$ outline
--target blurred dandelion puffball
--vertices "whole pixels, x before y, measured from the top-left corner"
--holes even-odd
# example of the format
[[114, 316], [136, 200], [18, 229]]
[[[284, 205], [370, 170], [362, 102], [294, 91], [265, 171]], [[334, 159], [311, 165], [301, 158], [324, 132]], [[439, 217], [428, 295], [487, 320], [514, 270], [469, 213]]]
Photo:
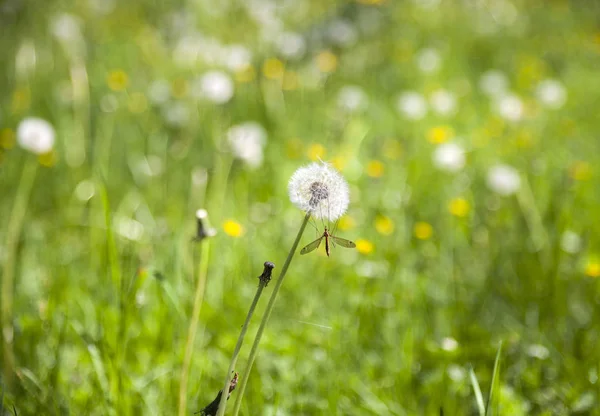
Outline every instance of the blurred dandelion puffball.
[[235, 157], [244, 161], [251, 167], [255, 168], [261, 166], [263, 159], [263, 148], [266, 144], [267, 134], [263, 126], [256, 122], [250, 121], [230, 127], [226, 133], [228, 142]]
[[295, 171], [290, 180], [288, 186], [289, 196], [292, 203], [302, 210], [312, 215], [317, 219], [325, 218], [330, 221], [334, 221], [341, 217], [346, 211], [349, 203], [349, 191], [348, 184], [340, 173], [328, 164], [323, 162], [316, 162], [309, 165], [302, 167]]
[[462, 169], [465, 164], [465, 152], [463, 148], [457, 144], [453, 143], [446, 143], [437, 147], [433, 155], [433, 163], [439, 170], [450, 172], [456, 172]]
[[501, 195], [506, 196], [516, 193], [519, 189], [521, 184], [521, 180], [518, 171], [510, 166], [501, 164], [492, 167], [488, 172], [487, 179], [488, 187], [493, 191]]
[[234, 85], [232, 80], [226, 73], [219, 71], [209, 71], [198, 79], [193, 87], [193, 94], [198, 98], [203, 98], [218, 104], [223, 104], [229, 101], [234, 96]]
[[398, 112], [410, 119], [417, 120], [424, 118], [427, 112], [427, 103], [424, 97], [420, 93], [413, 91], [406, 91], [401, 94], [398, 98], [396, 105]]
[[55, 132], [51, 124], [43, 119], [31, 117], [22, 120], [17, 129], [17, 139], [20, 146], [25, 149], [34, 153], [39, 154], [47, 153], [52, 150], [55, 140]]

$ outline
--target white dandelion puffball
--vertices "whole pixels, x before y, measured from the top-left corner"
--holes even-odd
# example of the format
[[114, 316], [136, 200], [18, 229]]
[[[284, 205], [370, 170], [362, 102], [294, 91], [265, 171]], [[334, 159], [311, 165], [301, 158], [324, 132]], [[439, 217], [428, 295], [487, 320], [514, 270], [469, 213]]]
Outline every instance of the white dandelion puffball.
[[548, 108], [555, 109], [559, 109], [565, 104], [567, 97], [566, 89], [560, 81], [552, 79], [546, 79], [539, 83], [536, 89], [536, 94], [537, 98], [541, 104]]
[[297, 59], [302, 57], [306, 51], [306, 42], [303, 36], [299, 34], [292, 32], [285, 32], [281, 34], [277, 40], [277, 47], [279, 51], [285, 58], [292, 59]]
[[342, 87], [340, 90], [337, 97], [338, 106], [346, 111], [352, 113], [361, 111], [367, 108], [368, 104], [368, 99], [366, 93], [359, 87], [350, 85]]
[[401, 94], [398, 99], [397, 104], [397, 110], [406, 117], [410, 119], [417, 120], [422, 119], [426, 115], [427, 111], [427, 104], [425, 98], [419, 93], [412, 91], [408, 91]]
[[488, 187], [493, 191], [501, 195], [506, 196], [514, 194], [520, 189], [521, 181], [518, 171], [510, 166], [501, 164], [492, 167], [488, 172], [487, 179]]
[[479, 81], [479, 86], [482, 91], [487, 95], [491, 97], [497, 97], [505, 94], [507, 91], [509, 85], [509, 81], [506, 75], [502, 72], [498, 70], [487, 70], [481, 77]]
[[465, 152], [463, 148], [457, 144], [453, 143], [445, 143], [437, 147], [433, 155], [433, 162], [436, 167], [441, 170], [454, 173], [457, 172], [463, 168], [465, 164]]
[[31, 117], [22, 120], [17, 129], [17, 137], [19, 145], [23, 148], [34, 153], [39, 154], [47, 153], [52, 150], [55, 140], [55, 131], [51, 124], [45, 120], [38, 118]]
[[255, 168], [261, 165], [263, 160], [263, 148], [266, 144], [267, 134], [263, 126], [256, 122], [246, 122], [241, 124], [233, 126], [226, 133], [229, 144], [235, 157], [242, 160], [252, 167]]
[[229, 101], [233, 97], [234, 91], [234, 86], [233, 82], [229, 76], [223, 72], [219, 71], [209, 71], [196, 81], [196, 83], [193, 88], [194, 95], [198, 98], [204, 98], [217, 104], [223, 104]]
[[450, 92], [446, 90], [441, 89], [434, 92], [430, 97], [431, 108], [438, 114], [444, 116], [448, 116], [453, 114], [456, 112], [457, 102], [455, 95]]
[[500, 116], [506, 120], [514, 122], [518, 121], [522, 118], [524, 110], [522, 101], [517, 95], [512, 94], [501, 97], [496, 103], [497, 111]]
[[349, 203], [349, 191], [348, 184], [340, 173], [328, 164], [323, 162], [316, 162], [310, 164], [295, 171], [290, 180], [288, 186], [289, 196], [292, 203], [305, 212], [309, 212], [317, 219], [325, 218], [330, 221], [334, 221], [341, 217], [346, 211]]
[[416, 57], [417, 65], [422, 72], [427, 73], [431, 73], [436, 72], [439, 68], [441, 64], [441, 57], [439, 53], [436, 49], [432, 48], [426, 48], [419, 51]]

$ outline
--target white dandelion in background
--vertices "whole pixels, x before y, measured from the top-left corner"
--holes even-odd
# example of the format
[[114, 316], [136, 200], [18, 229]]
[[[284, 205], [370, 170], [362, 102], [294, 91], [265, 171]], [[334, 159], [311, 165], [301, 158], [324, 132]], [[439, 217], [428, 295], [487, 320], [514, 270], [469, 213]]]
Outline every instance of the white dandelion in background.
[[223, 65], [232, 71], [238, 71], [243, 69], [247, 67], [251, 63], [252, 59], [252, 54], [249, 49], [242, 45], [229, 45], [224, 48], [223, 61]]
[[361, 111], [367, 108], [368, 104], [368, 99], [366, 94], [363, 89], [357, 86], [345, 86], [341, 88], [338, 94], [337, 99], [338, 106], [348, 112], [352, 113]]
[[581, 238], [578, 234], [571, 230], [567, 230], [561, 235], [560, 245], [562, 250], [570, 254], [574, 254], [580, 251], [582, 243]]
[[433, 153], [433, 162], [437, 169], [453, 173], [457, 172], [463, 168], [465, 164], [465, 152], [462, 147], [455, 143], [446, 143], [438, 146]]
[[567, 92], [564, 86], [560, 81], [553, 79], [546, 79], [539, 83], [536, 89], [536, 97], [541, 104], [548, 108], [555, 109], [559, 109], [565, 104], [567, 97]]
[[50, 123], [40, 118], [31, 117], [22, 120], [17, 129], [17, 141], [21, 147], [36, 154], [44, 154], [51, 151], [55, 142], [55, 133], [54, 129]]
[[325, 218], [330, 221], [334, 221], [338, 219], [346, 212], [349, 202], [349, 188], [347, 183], [340, 173], [327, 163], [321, 162], [316, 162], [304, 167], [299, 168], [292, 176], [289, 182], [288, 189], [291, 202], [303, 211], [308, 212], [317, 219]]
[[235, 157], [242, 160], [252, 167], [255, 168], [261, 165], [263, 160], [263, 149], [266, 143], [267, 137], [267, 133], [263, 126], [256, 122], [246, 122], [241, 124], [233, 126], [228, 130], [226, 134], [228, 142]]
[[509, 121], [515, 122], [521, 120], [524, 110], [523, 102], [518, 96], [513, 94], [508, 94], [510, 95], [503, 96], [498, 99], [496, 103], [496, 108], [499, 115], [503, 118]]
[[512, 167], [507, 165], [499, 164], [489, 169], [487, 176], [487, 186], [493, 191], [501, 195], [506, 196], [512, 195], [520, 189], [521, 181], [518, 171]]
[[281, 55], [286, 58], [291, 59], [296, 59], [300, 58], [305, 54], [306, 50], [306, 42], [303, 36], [297, 33], [291, 32], [283, 32], [278, 38], [277, 43], [277, 47]]
[[338, 46], [346, 47], [351, 46], [356, 43], [358, 38], [358, 34], [355, 28], [351, 23], [347, 21], [342, 19], [338, 19], [331, 22], [327, 29], [327, 35], [330, 41], [334, 44]]
[[438, 114], [444, 116], [448, 116], [453, 114], [456, 112], [457, 102], [455, 95], [448, 91], [443, 89], [434, 91], [430, 98], [430, 102], [432, 110]]
[[479, 87], [483, 93], [491, 97], [496, 97], [504, 95], [507, 91], [509, 86], [509, 81], [506, 75], [502, 71], [496, 70], [489, 70], [482, 74], [479, 80]]
[[188, 108], [185, 103], [178, 101], [168, 103], [162, 108], [162, 112], [166, 122], [169, 126], [180, 127], [188, 123], [190, 119], [190, 112]]
[[234, 84], [231, 78], [226, 73], [219, 71], [209, 71], [196, 80], [192, 88], [192, 94], [197, 98], [203, 98], [218, 104], [223, 104], [229, 101], [233, 97], [234, 91]]
[[411, 91], [407, 91], [402, 93], [399, 97], [397, 101], [397, 109], [401, 114], [410, 119], [417, 120], [422, 119], [426, 115], [427, 111], [427, 103], [423, 95], [417, 92]]
[[153, 80], [148, 89], [148, 96], [151, 102], [157, 105], [162, 104], [166, 102], [170, 99], [171, 93], [171, 89], [170, 84], [165, 80], [163, 79]]
[[439, 53], [436, 49], [432, 48], [426, 48], [417, 52], [416, 60], [418, 68], [425, 73], [431, 73], [436, 72], [440, 68], [441, 62], [441, 57]]

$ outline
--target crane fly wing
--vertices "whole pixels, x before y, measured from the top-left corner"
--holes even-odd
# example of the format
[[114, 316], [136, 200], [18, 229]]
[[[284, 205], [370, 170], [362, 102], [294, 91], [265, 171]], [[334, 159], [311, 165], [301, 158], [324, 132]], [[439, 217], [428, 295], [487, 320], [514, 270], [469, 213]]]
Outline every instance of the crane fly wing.
[[337, 237], [333, 236], [329, 236], [332, 238], [332, 241], [341, 246], [347, 248], [355, 248], [356, 246], [357, 245], [353, 242], [352, 241]]
[[322, 242], [323, 237], [321, 237], [316, 240], [310, 243], [303, 248], [302, 249], [300, 252], [301, 255], [309, 253], [313, 251], [320, 246], [321, 240]]

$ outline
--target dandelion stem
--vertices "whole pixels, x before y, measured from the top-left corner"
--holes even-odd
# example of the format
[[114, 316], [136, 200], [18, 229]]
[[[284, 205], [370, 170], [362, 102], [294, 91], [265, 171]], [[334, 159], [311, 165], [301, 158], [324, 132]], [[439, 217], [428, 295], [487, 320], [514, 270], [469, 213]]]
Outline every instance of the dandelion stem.
[[30, 196], [34, 183], [37, 170], [37, 161], [33, 159], [27, 161], [23, 169], [10, 219], [7, 227], [6, 254], [2, 275], [1, 292], [2, 332], [4, 365], [3, 366], [3, 379], [6, 384], [7, 388], [11, 388], [14, 372], [13, 330], [13, 311], [15, 276], [15, 271], [17, 256], [17, 248]]
[[227, 373], [226, 381], [222, 391], [227, 393], [221, 395], [221, 398], [219, 404], [217, 416], [222, 416], [225, 412], [226, 404], [229, 394], [228, 392], [231, 380], [231, 374], [234, 370], [245, 335], [255, 308], [265, 286], [264, 282], [260, 282], [244, 323], [237, 341], [234, 351]]
[[198, 269], [198, 276], [193, 308], [192, 317], [188, 331], [188, 335], [186, 343], [184, 359], [180, 379], [179, 402], [179, 416], [186, 415], [187, 399], [187, 389], [190, 369], [199, 319], [200, 312], [202, 305], [205, 291], [208, 268], [208, 262], [210, 250], [210, 246], [209, 239], [204, 239], [201, 242], [201, 251]]
[[241, 382], [234, 406], [233, 413], [234, 416], [238, 414], [247, 383], [253, 364], [258, 352], [258, 349], [262, 335], [267, 324], [280, 288], [292, 259], [297, 249], [300, 240], [308, 222], [310, 217], [310, 211], [305, 216], [295, 240], [275, 284], [275, 285], [254, 340], [246, 366], [242, 375]]

